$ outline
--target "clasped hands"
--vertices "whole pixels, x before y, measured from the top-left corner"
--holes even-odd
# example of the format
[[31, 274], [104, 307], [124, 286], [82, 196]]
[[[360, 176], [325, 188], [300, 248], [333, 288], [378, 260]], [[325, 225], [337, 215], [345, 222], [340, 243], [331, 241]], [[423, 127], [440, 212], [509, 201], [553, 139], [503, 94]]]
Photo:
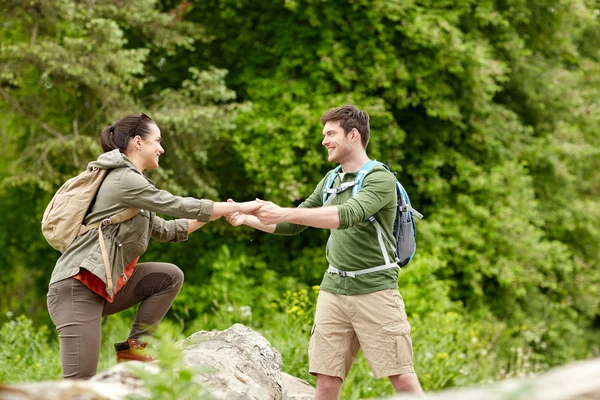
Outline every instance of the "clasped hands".
[[[288, 209], [279, 206], [269, 201], [258, 199], [254, 201], [245, 202], [247, 206], [244, 212], [236, 212], [225, 216], [226, 220], [233, 226], [237, 226], [242, 225], [248, 222], [248, 216], [255, 216], [263, 225], [271, 225], [283, 222], [288, 213]], [[231, 199], [228, 199], [227, 202], [235, 202]]]

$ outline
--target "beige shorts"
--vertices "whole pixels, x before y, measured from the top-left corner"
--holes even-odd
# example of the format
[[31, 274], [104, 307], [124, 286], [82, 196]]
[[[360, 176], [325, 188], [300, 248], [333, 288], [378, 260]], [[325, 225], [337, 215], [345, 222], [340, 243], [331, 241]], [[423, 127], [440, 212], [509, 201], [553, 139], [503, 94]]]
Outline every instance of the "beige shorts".
[[339, 295], [324, 291], [319, 292], [314, 323], [309, 344], [309, 372], [314, 375], [319, 374], [339, 377], [345, 379], [361, 347], [373, 373], [377, 378], [414, 372], [412, 343], [410, 336], [410, 325], [407, 319], [403, 300], [398, 289], [386, 289], [364, 295]]

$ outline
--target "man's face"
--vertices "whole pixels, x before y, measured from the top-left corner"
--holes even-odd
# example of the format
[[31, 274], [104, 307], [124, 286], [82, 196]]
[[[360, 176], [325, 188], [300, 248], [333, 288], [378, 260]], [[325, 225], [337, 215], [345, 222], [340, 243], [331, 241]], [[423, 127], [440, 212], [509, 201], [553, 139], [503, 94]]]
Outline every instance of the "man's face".
[[350, 141], [350, 135], [346, 135], [339, 121], [328, 121], [323, 128], [323, 137], [322, 145], [327, 149], [328, 155], [328, 161], [337, 163], [341, 163], [345, 161], [350, 157], [352, 149], [352, 144]]

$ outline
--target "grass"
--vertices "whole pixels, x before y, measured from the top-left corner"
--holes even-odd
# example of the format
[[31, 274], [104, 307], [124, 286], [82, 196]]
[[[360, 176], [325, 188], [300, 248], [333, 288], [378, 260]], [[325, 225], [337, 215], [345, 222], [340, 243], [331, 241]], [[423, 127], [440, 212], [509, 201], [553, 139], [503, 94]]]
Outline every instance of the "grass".
[[[415, 349], [415, 368], [426, 391], [492, 382], [506, 377], [532, 375], [544, 369], [523, 341], [514, 331], [505, 331], [500, 323], [468, 321], [458, 313], [432, 313], [424, 317], [413, 315], [411, 319]], [[313, 303], [310, 291], [289, 293], [265, 318], [255, 318], [247, 307], [222, 306], [206, 319], [197, 320], [188, 325], [193, 332], [203, 329], [225, 329], [238, 321], [260, 332], [283, 356], [283, 371], [315, 384], [315, 378], [308, 373], [307, 349], [311, 328]], [[34, 326], [28, 318], [22, 316], [11, 319], [0, 328], [0, 383], [20, 382], [61, 379], [61, 371], [58, 341], [54, 330], [44, 326]], [[182, 367], [179, 350], [173, 344], [185, 337], [182, 323], [164, 320], [150, 346], [164, 362], [160, 374], [140, 373], [155, 399], [195, 398], [202, 389], [194, 384], [193, 375], [201, 372]], [[394, 394], [388, 378], [378, 379], [373, 376], [361, 352], [342, 388], [341, 398], [350, 399], [381, 397]], [[104, 319], [99, 372], [116, 364], [113, 343], [123, 341], [127, 338], [135, 313], [134, 309]]]

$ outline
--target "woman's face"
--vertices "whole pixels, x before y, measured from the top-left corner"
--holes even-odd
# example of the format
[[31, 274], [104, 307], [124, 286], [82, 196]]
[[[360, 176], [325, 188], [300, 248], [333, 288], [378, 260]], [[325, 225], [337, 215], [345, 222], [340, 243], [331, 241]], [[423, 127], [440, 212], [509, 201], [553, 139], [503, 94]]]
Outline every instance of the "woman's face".
[[161, 134], [160, 130], [156, 124], [151, 124], [150, 128], [150, 132], [141, 142], [140, 157], [143, 163], [144, 168], [154, 169], [158, 168], [159, 164], [159, 159], [160, 155], [164, 153], [164, 149], [161, 145]]

